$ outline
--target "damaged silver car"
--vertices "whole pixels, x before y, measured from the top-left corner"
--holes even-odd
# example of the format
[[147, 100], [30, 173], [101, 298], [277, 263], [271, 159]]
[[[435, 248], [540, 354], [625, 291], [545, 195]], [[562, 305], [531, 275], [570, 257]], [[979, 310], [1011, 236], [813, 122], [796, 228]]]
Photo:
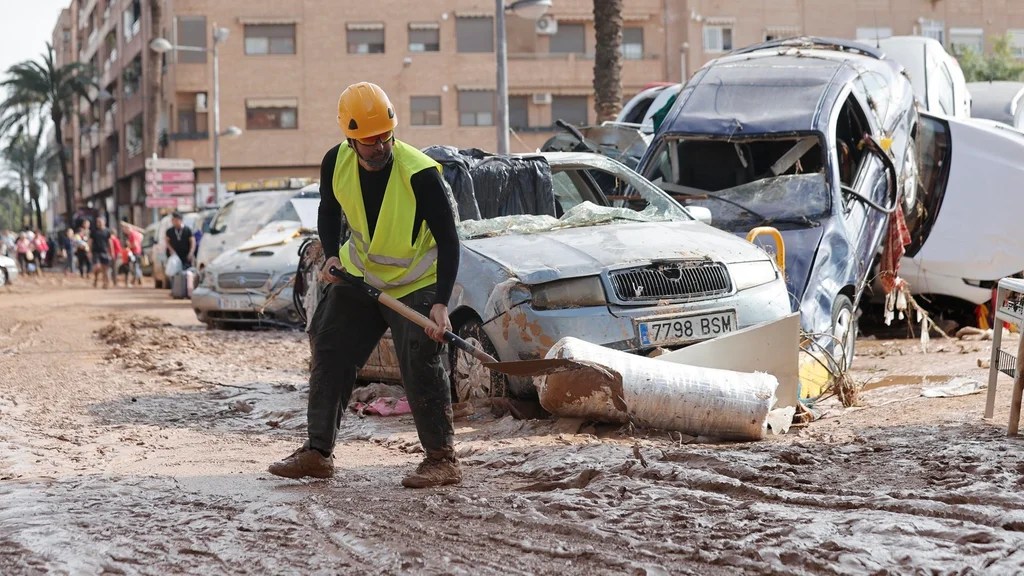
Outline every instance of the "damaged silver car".
[[[441, 162], [463, 218], [459, 226], [462, 243], [461, 265], [449, 307], [454, 332], [504, 361], [541, 358], [563, 336], [572, 336], [615, 349], [646, 354], [657, 347], [676, 348], [789, 314], [789, 297], [775, 261], [762, 249], [695, 219], [708, 215], [706, 209], [686, 210], [654, 185], [620, 163], [598, 154], [554, 152], [531, 155], [494, 156], [474, 151], [467, 153], [435, 146], [426, 152]], [[454, 394], [457, 400], [507, 394], [522, 395], [535, 393], [530, 379], [509, 379], [489, 373], [475, 358], [452, 348], [450, 360]], [[360, 373], [364, 380], [391, 380], [398, 377], [391, 340], [386, 337]]]

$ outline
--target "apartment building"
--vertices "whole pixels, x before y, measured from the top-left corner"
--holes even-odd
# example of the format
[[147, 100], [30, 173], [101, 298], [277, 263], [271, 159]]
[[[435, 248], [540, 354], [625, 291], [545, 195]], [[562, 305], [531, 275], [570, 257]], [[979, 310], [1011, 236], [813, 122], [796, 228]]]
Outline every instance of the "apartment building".
[[[495, 3], [490, 0], [381, 0], [371, 3], [335, 0], [165, 0], [161, 31], [150, 30], [149, 0], [72, 0], [53, 32], [67, 47], [65, 56], [92, 63], [101, 77], [95, 105], [83, 101], [66, 126], [81, 203], [115, 217], [127, 215], [142, 223], [153, 216], [145, 207], [145, 157], [192, 158], [199, 187], [208, 189], [214, 180], [213, 107], [219, 101], [221, 133], [236, 126], [242, 135], [219, 140], [223, 182], [229, 187], [259, 179], [287, 176], [316, 178], [323, 153], [342, 138], [335, 121], [337, 96], [350, 83], [366, 80], [380, 84], [391, 95], [400, 121], [398, 137], [417, 146], [444, 144], [493, 150], [496, 145], [496, 108]], [[1024, 2], [992, 0], [624, 0], [622, 90], [627, 97], [653, 82], [684, 80], [708, 60], [734, 48], [772, 38], [805, 33], [849, 38], [912, 34], [932, 35], [948, 45], [967, 44], [989, 49], [992, 35], [1012, 33], [1015, 47], [1024, 57]], [[506, 15], [511, 151], [533, 151], [554, 134], [553, 122], [557, 117], [580, 125], [595, 122], [592, 82], [595, 46], [592, 0], [555, 0], [547, 15], [537, 22]], [[146, 73], [151, 58], [162, 59], [161, 113], [158, 119], [147, 119], [144, 105], [152, 84]], [[218, 36], [219, 98], [213, 96], [214, 28], [227, 30]], [[167, 38], [176, 48], [161, 54], [149, 48], [154, 38]]]

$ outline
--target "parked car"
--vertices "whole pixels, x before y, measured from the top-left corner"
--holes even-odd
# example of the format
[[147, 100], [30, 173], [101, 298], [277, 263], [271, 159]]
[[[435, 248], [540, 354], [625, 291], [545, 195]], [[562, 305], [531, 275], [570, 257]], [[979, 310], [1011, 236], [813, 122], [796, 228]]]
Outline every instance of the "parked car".
[[882, 39], [862, 39], [861, 42], [877, 47], [887, 57], [902, 65], [911, 82], [915, 97], [924, 111], [947, 116], [966, 118], [972, 115], [971, 95], [962, 70], [954, 57], [948, 53], [940, 42], [934, 39], [920, 36], [894, 36]]
[[[197, 265], [202, 279], [206, 266], [223, 253], [237, 247], [270, 222], [277, 219], [279, 210], [311, 211], [315, 215], [319, 200], [318, 188], [314, 185], [296, 189], [290, 189], [248, 192], [236, 194], [218, 209], [205, 234], [197, 255]], [[306, 199], [306, 202], [290, 203], [290, 199]], [[295, 220], [300, 218], [285, 218]]]
[[644, 134], [653, 134], [657, 128], [654, 124], [654, 115], [675, 99], [683, 86], [681, 83], [659, 83], [658, 85], [646, 88], [626, 102], [615, 119], [616, 123], [636, 124]]
[[1024, 181], [1024, 133], [994, 121], [972, 118], [964, 119], [922, 114], [918, 130], [919, 170], [920, 219], [900, 268], [900, 276], [907, 281], [919, 301], [931, 311], [962, 324], [974, 324], [976, 306], [989, 301], [999, 279], [1024, 272], [1024, 239], [1017, 233], [1019, 216], [1024, 208], [1020, 193], [1020, 183]]
[[212, 327], [245, 326], [265, 326], [298, 327], [303, 320], [293, 301], [292, 284], [299, 260], [298, 249], [303, 239], [315, 233], [319, 197], [317, 184], [306, 188], [300, 198], [293, 195], [270, 216], [271, 221], [239, 245], [222, 253], [207, 264], [199, 285], [193, 292], [191, 301], [198, 320]]
[[1024, 131], [1024, 82], [999, 81], [991, 82], [973, 82], [966, 85], [972, 96], [972, 105], [971, 116], [978, 118], [983, 118], [1001, 122], [1018, 130]]
[[[166, 277], [165, 268], [168, 259], [166, 235], [168, 230], [172, 227], [171, 215], [167, 214], [160, 219], [154, 233], [154, 243], [151, 248], [150, 257], [152, 264], [152, 272], [155, 288], [170, 288], [170, 280]], [[195, 231], [200, 214], [196, 212], [182, 214], [184, 225]]]
[[[472, 176], [473, 195], [460, 195], [460, 214], [478, 209], [482, 218], [461, 221], [462, 252], [459, 273], [449, 307], [454, 332], [504, 361], [541, 358], [558, 339], [570, 335], [616, 349], [644, 354], [657, 347], [676, 348], [789, 314], [787, 290], [774, 262], [763, 249], [705, 224], [695, 217], [707, 217], [707, 209], [687, 210], [624, 164], [594, 153], [549, 152], [535, 155], [477, 156], [465, 159]], [[453, 391], [457, 400], [508, 393], [523, 395], [534, 393], [531, 379], [507, 378], [489, 373], [473, 357], [452, 347], [450, 359]], [[362, 370], [361, 379], [390, 380], [399, 375], [392, 342], [386, 337]], [[466, 184], [455, 180], [446, 166], [446, 178], [454, 189]], [[493, 210], [494, 206], [525, 207], [529, 210]], [[464, 201], [479, 203], [466, 210]]]
[[5, 286], [13, 283], [16, 279], [19, 273], [16, 261], [10, 257], [0, 255], [0, 286]]
[[793, 310], [801, 313], [802, 329], [833, 355], [839, 368], [847, 368], [853, 360], [857, 318], [855, 311], [868, 282], [891, 215], [902, 201], [912, 230], [918, 225], [916, 195], [904, 190], [916, 190], [916, 149], [912, 138], [918, 119], [911, 85], [899, 66], [876, 49], [851, 41], [805, 37], [756, 44], [709, 62], [688, 81], [637, 170], [686, 206], [701, 206], [712, 211], [712, 225], [744, 237], [757, 227], [770, 226], [780, 230], [785, 246], [785, 276]]

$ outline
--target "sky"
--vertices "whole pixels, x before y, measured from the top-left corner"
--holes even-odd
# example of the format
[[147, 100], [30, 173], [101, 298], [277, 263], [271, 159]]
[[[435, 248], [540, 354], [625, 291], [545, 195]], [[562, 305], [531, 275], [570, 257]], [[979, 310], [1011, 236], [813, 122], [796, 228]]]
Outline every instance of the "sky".
[[37, 59], [45, 50], [46, 43], [52, 40], [52, 33], [61, 10], [70, 5], [70, 0], [0, 0], [0, 65], [0, 72], [5, 72], [12, 65], [28, 59]]

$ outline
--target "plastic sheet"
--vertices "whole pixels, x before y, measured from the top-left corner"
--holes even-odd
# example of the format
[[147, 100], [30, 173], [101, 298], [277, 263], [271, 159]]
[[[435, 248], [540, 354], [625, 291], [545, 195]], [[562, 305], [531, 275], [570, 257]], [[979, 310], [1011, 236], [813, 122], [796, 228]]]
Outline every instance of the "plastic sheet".
[[[513, 215], [556, 215], [550, 168], [543, 156], [499, 156], [477, 149], [458, 150], [444, 146], [431, 146], [422, 151], [442, 165], [444, 177], [448, 183], [459, 206], [459, 215], [462, 220], [481, 218], [485, 219]], [[467, 176], [471, 183], [471, 190], [467, 182]]]
[[765, 437], [769, 412], [775, 402], [777, 378], [765, 373], [746, 373], [676, 364], [609, 349], [568, 336], [558, 341], [547, 353], [547, 359], [568, 359], [593, 367], [548, 375], [537, 382], [540, 403], [548, 411], [559, 416], [580, 417], [619, 423], [633, 422], [639, 425], [727, 439], [756, 440]]

